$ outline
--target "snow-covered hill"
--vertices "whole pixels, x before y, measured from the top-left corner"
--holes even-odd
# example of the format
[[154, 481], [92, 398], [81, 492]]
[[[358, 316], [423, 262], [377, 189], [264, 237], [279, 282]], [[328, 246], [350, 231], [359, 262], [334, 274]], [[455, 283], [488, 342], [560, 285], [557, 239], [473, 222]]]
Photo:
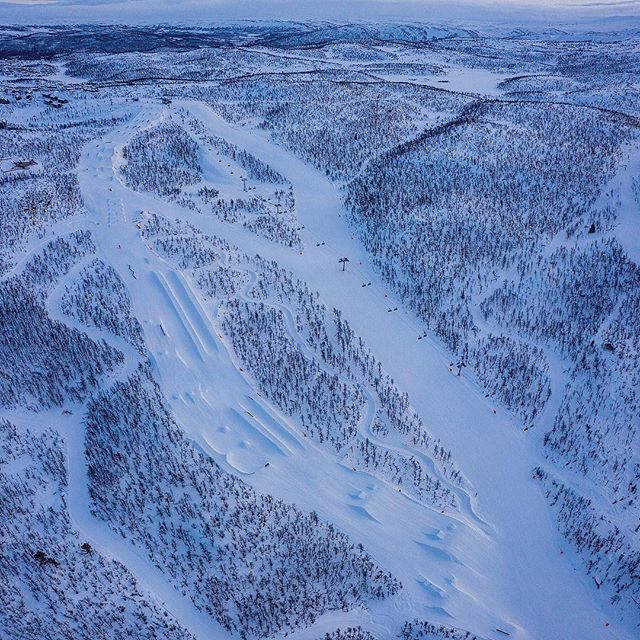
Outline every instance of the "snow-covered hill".
[[[268, 638], [360, 640], [396, 638], [632, 639], [640, 628], [639, 250], [638, 244], [640, 109], [638, 43], [629, 35], [588, 40], [532, 31], [486, 36], [476, 31], [414, 25], [261, 24], [193, 30], [162, 27], [147, 42], [144, 29], [23, 29], [0, 36], [2, 88], [0, 95], [0, 480], [3, 553], [0, 562], [0, 638]], [[54, 57], [68, 37], [67, 55]]]

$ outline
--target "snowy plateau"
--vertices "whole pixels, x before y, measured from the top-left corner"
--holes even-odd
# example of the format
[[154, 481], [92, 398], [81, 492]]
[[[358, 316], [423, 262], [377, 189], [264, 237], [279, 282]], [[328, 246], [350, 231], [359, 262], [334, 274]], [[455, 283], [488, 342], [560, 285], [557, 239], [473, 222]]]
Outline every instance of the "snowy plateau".
[[196, 28], [103, 26], [0, 27], [0, 640], [495, 640], [632, 640], [640, 637], [640, 30], [474, 29], [410, 24], [255, 22]]

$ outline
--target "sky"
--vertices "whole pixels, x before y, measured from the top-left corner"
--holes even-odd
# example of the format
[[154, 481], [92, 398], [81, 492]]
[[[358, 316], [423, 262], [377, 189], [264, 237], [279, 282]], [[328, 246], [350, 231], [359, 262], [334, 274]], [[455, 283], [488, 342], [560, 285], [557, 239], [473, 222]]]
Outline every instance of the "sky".
[[615, 16], [624, 27], [624, 17], [640, 17], [640, 0], [0, 0], [0, 23], [97, 22], [145, 23], [170, 22], [188, 23], [205, 21], [214, 22], [223, 19], [358, 19], [405, 19], [430, 21], [498, 21], [514, 23], [584, 21], [595, 24]]

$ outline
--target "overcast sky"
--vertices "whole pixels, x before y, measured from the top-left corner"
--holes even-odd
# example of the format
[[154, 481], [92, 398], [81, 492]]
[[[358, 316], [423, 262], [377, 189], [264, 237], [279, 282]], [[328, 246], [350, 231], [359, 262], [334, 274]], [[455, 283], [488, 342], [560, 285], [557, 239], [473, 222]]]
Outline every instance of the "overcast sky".
[[306, 18], [357, 19], [408, 18], [434, 22], [451, 20], [460, 21], [497, 21], [518, 23], [587, 20], [593, 24], [606, 17], [621, 16], [624, 26], [624, 16], [640, 17], [640, 0], [351, 0], [0, 0], [0, 23], [25, 22], [35, 23], [56, 22], [156, 22], [167, 21], [174, 22], [215, 21], [228, 18], [247, 19], [275, 18], [296, 20]]

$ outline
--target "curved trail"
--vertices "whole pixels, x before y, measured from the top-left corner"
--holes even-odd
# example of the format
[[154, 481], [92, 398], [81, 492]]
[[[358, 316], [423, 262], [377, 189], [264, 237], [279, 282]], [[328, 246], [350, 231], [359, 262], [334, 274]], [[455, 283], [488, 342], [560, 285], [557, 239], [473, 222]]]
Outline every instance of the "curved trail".
[[[482, 513], [496, 528], [496, 541], [504, 558], [506, 573], [501, 577], [506, 587], [503, 602], [518, 612], [516, 620], [534, 638], [544, 638], [552, 628], [554, 637], [582, 638], [618, 635], [610, 626], [606, 631], [602, 622], [609, 620], [597, 603], [588, 581], [577, 574], [560, 551], [564, 544], [555, 528], [538, 487], [531, 479], [530, 471], [540, 459], [533, 442], [517, 429], [509, 415], [493, 412], [480, 389], [451, 375], [448, 370], [448, 358], [436, 341], [423, 339], [416, 348], [416, 337], [424, 332], [424, 325], [410, 313], [404, 313], [398, 300], [381, 282], [364, 251], [347, 226], [339, 194], [326, 177], [262, 135], [230, 124], [202, 105], [187, 105], [188, 109], [202, 120], [212, 132], [255, 155], [286, 176], [293, 184], [305, 250], [302, 257], [257, 239], [239, 241], [240, 234], [230, 230], [228, 225], [217, 225], [215, 232], [246, 249], [248, 243], [265, 257], [273, 259], [320, 293], [324, 303], [339, 307], [357, 334], [361, 335], [402, 389], [407, 391], [415, 408], [423, 418], [428, 429], [452, 450], [454, 459], [477, 489]], [[345, 274], [341, 273], [337, 258], [346, 255], [351, 259]], [[401, 308], [400, 313], [387, 313], [389, 306]], [[363, 288], [361, 283], [369, 281], [378, 285]]]
[[[66, 502], [70, 520], [82, 540], [90, 543], [102, 556], [119, 561], [131, 572], [140, 588], [147, 592], [147, 597], [158, 602], [180, 624], [198, 640], [209, 640], [227, 635], [225, 630], [211, 617], [197, 609], [188, 596], [184, 595], [170, 583], [169, 579], [145, 556], [144, 552], [122, 538], [109, 527], [108, 523], [92, 515], [85, 452], [85, 436], [86, 426], [83, 417], [87, 413], [86, 404], [73, 407], [73, 412], [56, 419], [59, 431], [64, 438], [66, 446], [67, 486]], [[53, 319], [87, 334], [95, 341], [103, 340], [124, 355], [124, 363], [105, 378], [102, 384], [102, 389], [108, 389], [118, 382], [125, 382], [137, 367], [142, 358], [135, 348], [123, 339], [105, 330], [86, 325], [61, 312], [61, 300], [66, 284], [71, 285], [82, 270], [96, 258], [96, 254], [89, 254], [77, 262], [65, 275], [60, 278], [46, 299], [46, 309]]]
[[[246, 266], [233, 267], [249, 275], [249, 281], [242, 289], [240, 297], [246, 302], [263, 304], [281, 312], [289, 335], [305, 358], [313, 363], [322, 371], [331, 376], [336, 376], [342, 383], [359, 389], [365, 397], [366, 409], [359, 422], [359, 432], [362, 438], [368, 440], [382, 450], [388, 450], [400, 454], [404, 459], [416, 458], [431, 475], [447, 485], [453, 494], [459, 501], [464, 511], [460, 516], [453, 511], [446, 511], [449, 517], [472, 526], [478, 525], [487, 533], [490, 529], [489, 523], [483, 520], [475, 511], [470, 496], [464, 488], [448, 480], [443, 472], [429, 455], [421, 449], [406, 444], [401, 440], [396, 443], [389, 442], [376, 434], [373, 429], [375, 418], [382, 408], [378, 399], [368, 383], [351, 378], [324, 362], [312, 347], [305, 342], [298, 332], [292, 310], [285, 305], [271, 299], [256, 299], [251, 296], [251, 290], [256, 279], [256, 273]], [[373, 470], [364, 468], [363, 472], [369, 473], [381, 481], [386, 483], [409, 499], [425, 508], [432, 509], [438, 507], [412, 495], [412, 491], [397, 486]], [[351, 445], [349, 444], [337, 454], [337, 459], [342, 461]]]
[[[262, 135], [228, 124], [204, 105], [184, 103], [212, 132], [263, 160], [293, 183], [305, 250], [303, 255], [262, 239], [240, 228], [127, 189], [114, 174], [115, 150], [136, 130], [164, 117], [165, 108], [142, 104], [137, 119], [90, 144], [83, 156], [80, 175], [82, 192], [94, 217], [97, 245], [127, 284], [155, 364], [157, 378], [177, 418], [189, 436], [226, 469], [243, 476], [254, 488], [317, 511], [367, 548], [374, 558], [402, 580], [405, 588], [398, 597], [372, 605], [368, 612], [354, 612], [345, 618], [385, 629], [390, 637], [405, 618], [424, 617], [462, 627], [494, 639], [496, 626], [510, 631], [512, 638], [583, 640], [594, 637], [623, 638], [612, 626], [603, 631], [604, 613], [597, 607], [589, 586], [560, 554], [562, 543], [530, 472], [538, 461], [537, 453], [508, 415], [493, 412], [478, 388], [449, 374], [447, 353], [433, 340], [415, 341], [425, 331], [422, 323], [403, 308], [375, 274], [366, 255], [346, 226], [338, 193], [326, 177]], [[246, 253], [274, 260], [318, 292], [327, 306], [337, 307], [404, 391], [432, 434], [440, 439], [478, 492], [479, 513], [494, 528], [491, 536], [417, 504], [367, 475], [346, 469], [300, 436], [288, 419], [267, 403], [253, 398], [255, 391], [238, 368], [227, 345], [213, 329], [214, 321], [191, 284], [144, 245], [132, 220], [143, 209], [171, 218], [181, 218], [240, 247]], [[340, 614], [323, 615], [313, 627], [290, 635], [302, 639], [329, 629]], [[349, 267], [344, 274], [336, 259], [348, 255]], [[109, 215], [110, 207], [121, 208], [121, 215]], [[400, 308], [398, 313], [387, 313], [389, 306]]]

